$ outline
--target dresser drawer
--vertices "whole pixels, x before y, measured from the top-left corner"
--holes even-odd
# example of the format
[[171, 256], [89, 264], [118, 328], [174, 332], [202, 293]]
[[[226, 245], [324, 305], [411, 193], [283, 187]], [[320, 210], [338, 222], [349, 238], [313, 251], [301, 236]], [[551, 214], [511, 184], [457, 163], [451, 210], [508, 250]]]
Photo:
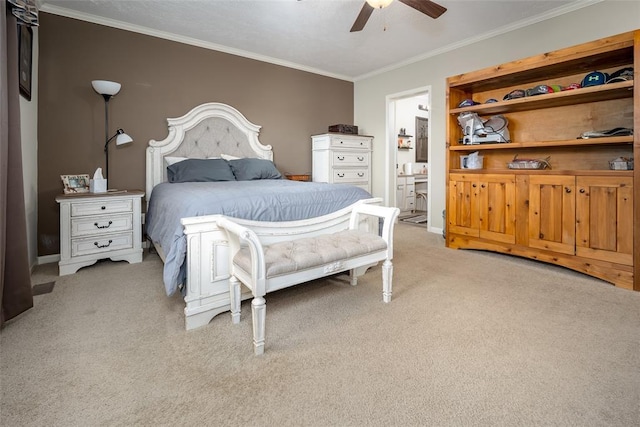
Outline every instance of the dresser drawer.
[[369, 166], [369, 152], [338, 151], [334, 151], [332, 158], [334, 167], [347, 166]]
[[92, 202], [71, 203], [71, 216], [74, 217], [78, 216], [110, 214], [111, 213], [132, 212], [133, 208], [133, 201], [130, 199], [114, 200], [107, 200]]
[[347, 136], [331, 136], [330, 148], [357, 148], [370, 150], [371, 146], [371, 139], [356, 138]]
[[133, 248], [133, 232], [118, 234], [85, 238], [71, 239], [71, 257], [95, 254], [105, 252], [110, 252], [122, 249], [128, 249]]
[[132, 214], [124, 214], [120, 215], [102, 216], [71, 218], [71, 238], [92, 235], [99, 235], [103, 234], [124, 232], [133, 230], [133, 218]]
[[333, 173], [334, 181], [332, 182], [339, 183], [347, 183], [369, 181], [369, 170], [365, 168], [360, 169], [334, 169]]

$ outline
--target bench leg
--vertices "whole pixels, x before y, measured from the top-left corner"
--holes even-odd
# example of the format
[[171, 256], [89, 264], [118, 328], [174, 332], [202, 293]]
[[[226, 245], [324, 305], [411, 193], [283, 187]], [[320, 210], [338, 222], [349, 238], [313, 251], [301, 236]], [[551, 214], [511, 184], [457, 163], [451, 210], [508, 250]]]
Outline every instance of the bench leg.
[[357, 273], [355, 269], [351, 269], [349, 275], [350, 273], [350, 284], [353, 286], [357, 286]]
[[240, 321], [241, 312], [240, 281], [236, 277], [232, 275], [229, 280], [230, 292], [230, 305], [232, 321], [233, 324], [238, 324]]
[[254, 351], [255, 355], [260, 355], [264, 353], [265, 337], [266, 302], [263, 297], [255, 297], [252, 301], [252, 310]]
[[392, 290], [392, 286], [393, 266], [391, 261], [388, 259], [383, 262], [382, 268], [383, 292], [383, 301], [388, 304], [391, 300]]

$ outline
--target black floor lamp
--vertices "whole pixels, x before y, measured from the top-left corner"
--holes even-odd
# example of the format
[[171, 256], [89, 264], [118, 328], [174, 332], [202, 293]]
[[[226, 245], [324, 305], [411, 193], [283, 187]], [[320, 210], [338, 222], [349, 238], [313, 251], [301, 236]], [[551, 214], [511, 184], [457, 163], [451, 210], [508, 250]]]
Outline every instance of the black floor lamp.
[[108, 145], [115, 137], [116, 145], [120, 145], [129, 143], [133, 141], [131, 137], [125, 133], [123, 129], [119, 128], [113, 136], [109, 137], [109, 132], [108, 127], [109, 123], [108, 118], [108, 106], [109, 100], [119, 92], [121, 87], [120, 83], [102, 80], [95, 80], [91, 82], [94, 90], [99, 94], [103, 96], [105, 103], [105, 144], [104, 148], [105, 156], [105, 174], [104, 178], [108, 180], [109, 171], [108, 154]]

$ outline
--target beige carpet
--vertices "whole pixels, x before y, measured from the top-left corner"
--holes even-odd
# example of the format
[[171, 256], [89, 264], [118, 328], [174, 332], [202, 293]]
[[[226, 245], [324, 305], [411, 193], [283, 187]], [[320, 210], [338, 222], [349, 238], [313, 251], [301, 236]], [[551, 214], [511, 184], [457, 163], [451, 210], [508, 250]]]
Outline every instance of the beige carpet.
[[36, 296], [34, 308], [5, 326], [0, 335], [1, 426], [127, 426], [131, 425], [252, 426], [633, 426], [640, 421], [640, 295], [561, 268], [491, 253], [445, 249], [442, 237], [415, 226], [400, 223], [396, 228], [393, 302], [382, 304], [379, 266], [369, 271], [356, 288], [339, 279], [322, 280], [267, 295], [267, 340], [265, 356], [253, 357], [249, 301], [243, 303], [243, 320], [234, 326], [226, 312], [204, 327], [186, 333], [180, 297], [166, 298], [161, 281], [161, 264], [156, 255], [146, 253], [144, 263], [134, 265], [104, 261], [70, 276], [57, 277], [57, 265], [42, 266], [33, 276], [33, 284], [57, 281], [52, 293]]

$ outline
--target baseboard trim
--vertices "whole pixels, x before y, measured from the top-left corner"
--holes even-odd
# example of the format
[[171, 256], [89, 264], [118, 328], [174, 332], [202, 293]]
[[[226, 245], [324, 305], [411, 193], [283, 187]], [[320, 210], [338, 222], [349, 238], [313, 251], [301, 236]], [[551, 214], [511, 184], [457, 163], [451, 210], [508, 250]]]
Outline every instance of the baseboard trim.
[[60, 260], [60, 255], [58, 254], [54, 254], [52, 255], [42, 256], [37, 258], [37, 265], [41, 265], [46, 264], [59, 262]]

